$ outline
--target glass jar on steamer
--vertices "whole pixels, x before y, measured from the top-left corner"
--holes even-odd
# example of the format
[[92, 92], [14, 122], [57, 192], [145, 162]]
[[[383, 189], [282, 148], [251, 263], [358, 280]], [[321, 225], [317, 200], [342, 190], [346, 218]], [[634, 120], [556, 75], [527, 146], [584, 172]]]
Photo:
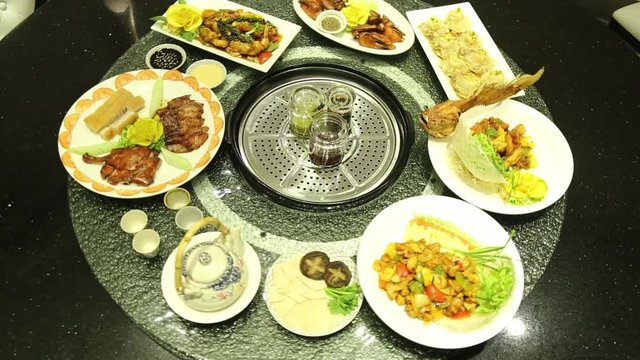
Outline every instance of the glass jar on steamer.
[[336, 85], [329, 89], [326, 94], [327, 104], [327, 110], [343, 117], [347, 124], [349, 134], [351, 131], [351, 116], [356, 97], [354, 90], [350, 86], [344, 85]]
[[297, 88], [292, 92], [288, 101], [289, 123], [289, 129], [291, 133], [297, 136], [305, 138], [309, 136], [309, 130], [314, 116], [324, 110], [326, 101], [325, 96], [320, 90], [313, 86], [309, 85], [305, 85]]
[[346, 150], [349, 132], [349, 128], [348, 124], [343, 117], [335, 113], [327, 111], [323, 111], [314, 116], [313, 121], [310, 126], [309, 145], [309, 159], [315, 165], [321, 167], [331, 167], [336, 166], [342, 163]]

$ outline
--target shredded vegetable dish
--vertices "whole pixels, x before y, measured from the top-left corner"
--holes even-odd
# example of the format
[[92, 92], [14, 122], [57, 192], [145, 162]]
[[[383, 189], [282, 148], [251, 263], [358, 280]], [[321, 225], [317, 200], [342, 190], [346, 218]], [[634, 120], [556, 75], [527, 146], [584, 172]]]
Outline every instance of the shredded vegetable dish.
[[373, 268], [378, 274], [379, 288], [386, 292], [389, 299], [404, 307], [405, 312], [412, 318], [418, 318], [427, 323], [445, 317], [456, 319], [468, 317], [473, 313], [489, 313], [498, 309], [509, 298], [513, 285], [513, 271], [508, 257], [499, 254], [504, 247], [493, 247], [477, 248], [466, 235], [438, 219], [425, 217], [416, 217], [409, 223], [404, 242], [388, 244], [383, 255], [374, 261]]

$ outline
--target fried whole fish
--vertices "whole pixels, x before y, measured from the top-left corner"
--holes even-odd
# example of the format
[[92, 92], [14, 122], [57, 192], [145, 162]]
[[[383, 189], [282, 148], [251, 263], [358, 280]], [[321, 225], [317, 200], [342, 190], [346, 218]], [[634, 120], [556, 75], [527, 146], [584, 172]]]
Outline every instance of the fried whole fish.
[[544, 72], [544, 67], [532, 75], [524, 74], [509, 82], [505, 83], [492, 83], [485, 86], [474, 95], [468, 99], [456, 100], [448, 100], [438, 104], [424, 111], [421, 115], [419, 119], [421, 126], [432, 136], [439, 138], [443, 138], [453, 133], [459, 121], [460, 115], [464, 112], [475, 106], [482, 105], [490, 105], [506, 99], [520, 91], [532, 85], [538, 81]]

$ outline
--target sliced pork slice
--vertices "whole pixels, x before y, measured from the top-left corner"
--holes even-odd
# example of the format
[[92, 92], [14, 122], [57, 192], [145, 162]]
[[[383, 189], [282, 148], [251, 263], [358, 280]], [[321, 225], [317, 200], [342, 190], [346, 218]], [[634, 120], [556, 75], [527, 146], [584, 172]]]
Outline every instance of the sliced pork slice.
[[191, 99], [189, 95], [186, 95], [170, 100], [165, 107], [158, 110], [157, 113], [163, 125], [165, 137], [166, 148], [170, 151], [177, 153], [184, 153], [192, 151], [200, 147], [208, 138], [208, 127], [204, 125], [204, 109], [202, 104]]

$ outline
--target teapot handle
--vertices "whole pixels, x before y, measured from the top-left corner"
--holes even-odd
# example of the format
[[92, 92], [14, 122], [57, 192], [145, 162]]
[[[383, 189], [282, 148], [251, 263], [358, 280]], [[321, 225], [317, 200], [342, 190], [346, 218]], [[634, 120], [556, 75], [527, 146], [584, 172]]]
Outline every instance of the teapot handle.
[[229, 230], [217, 219], [213, 217], [205, 217], [192, 225], [185, 235], [183, 237], [178, 247], [176, 256], [175, 265], [174, 283], [178, 294], [182, 294], [184, 290], [182, 276], [182, 265], [184, 253], [186, 247], [194, 235], [204, 226], [211, 225], [215, 226], [223, 238], [229, 235]]

